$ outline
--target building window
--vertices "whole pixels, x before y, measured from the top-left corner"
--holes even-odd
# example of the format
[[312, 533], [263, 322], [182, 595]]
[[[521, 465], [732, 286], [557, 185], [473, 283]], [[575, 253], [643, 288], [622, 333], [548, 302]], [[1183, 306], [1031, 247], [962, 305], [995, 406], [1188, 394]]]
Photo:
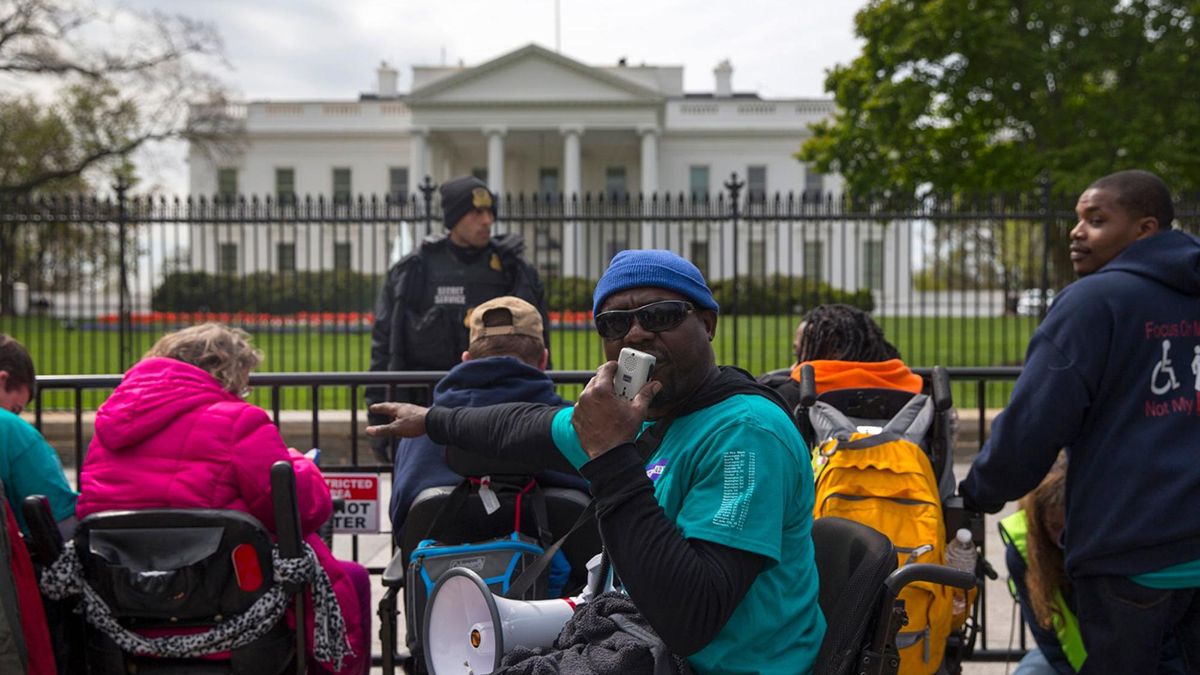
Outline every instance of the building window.
[[238, 270], [238, 245], [235, 243], [221, 243], [219, 249], [218, 273], [227, 274], [236, 274]]
[[485, 183], [486, 184], [488, 180], [488, 169], [485, 167], [476, 167], [472, 169], [471, 174], [473, 177]]
[[709, 243], [706, 241], [692, 241], [690, 245], [690, 260], [698, 269], [705, 278], [709, 279]]
[[351, 169], [347, 168], [333, 168], [333, 189], [332, 193], [334, 205], [350, 205], [352, 197]]
[[611, 240], [606, 243], [606, 267], [617, 254], [627, 249], [627, 243], [622, 240]]
[[535, 226], [534, 237], [535, 251], [542, 251], [557, 250], [561, 249], [561, 242], [554, 237], [549, 224], [539, 224]]
[[824, 250], [823, 242], [819, 241], [806, 241], [803, 248], [804, 264], [804, 268], [803, 272], [804, 278], [813, 281], [821, 281], [824, 276], [823, 272]]
[[235, 202], [239, 194], [238, 183], [238, 170], [235, 168], [220, 168], [217, 175], [218, 189], [218, 198], [223, 203], [231, 203]]
[[282, 206], [290, 206], [295, 204], [295, 193], [294, 168], [276, 168], [275, 173], [275, 192], [277, 203]]
[[334, 269], [337, 271], [349, 271], [351, 268], [352, 250], [350, 242], [336, 242], [334, 245]]
[[559, 173], [557, 168], [548, 168], [544, 167], [539, 170], [539, 194], [544, 198], [548, 200], [557, 200], [560, 194], [559, 179]]
[[749, 203], [754, 204], [765, 204], [767, 196], [767, 166], [749, 166], [747, 172], [747, 198]]
[[606, 194], [613, 199], [623, 199], [626, 195], [627, 191], [626, 176], [626, 171], [625, 167], [606, 167]]
[[281, 273], [290, 273], [296, 271], [296, 247], [295, 243], [279, 243], [277, 246], [277, 259], [278, 271]]
[[710, 193], [710, 188], [709, 167], [706, 165], [695, 165], [690, 167], [689, 172], [689, 187], [691, 198], [698, 201], [707, 201]]
[[808, 201], [819, 201], [823, 199], [825, 188], [824, 183], [825, 175], [817, 172], [811, 168], [807, 168], [805, 178], [805, 199]]
[[408, 199], [408, 169], [405, 167], [393, 167], [389, 169], [389, 192], [390, 198], [393, 203], [405, 203]]
[[765, 277], [766, 273], [767, 245], [765, 241], [749, 241], [749, 274], [751, 279], [761, 279]]
[[869, 290], [877, 291], [882, 289], [884, 277], [883, 242], [878, 240], [863, 241], [863, 277], [861, 285]]

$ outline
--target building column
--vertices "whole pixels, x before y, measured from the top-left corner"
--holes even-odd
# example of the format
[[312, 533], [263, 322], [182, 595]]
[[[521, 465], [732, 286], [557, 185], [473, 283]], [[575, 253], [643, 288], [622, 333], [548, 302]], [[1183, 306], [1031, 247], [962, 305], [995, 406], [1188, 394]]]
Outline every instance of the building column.
[[[564, 158], [563, 162], [564, 176], [564, 206], [568, 215], [575, 215], [583, 198], [581, 184], [581, 139], [584, 129], [582, 125], [565, 125], [559, 128], [564, 138]], [[576, 276], [577, 258], [581, 251], [577, 251], [578, 233], [579, 225], [578, 221], [568, 220], [563, 223], [561, 257], [561, 268], [563, 276]]]
[[411, 132], [410, 149], [409, 192], [410, 196], [415, 196], [419, 198], [422, 196], [419, 187], [424, 181], [426, 175], [430, 173], [427, 162], [429, 129], [425, 127], [414, 127]]
[[504, 188], [504, 139], [507, 133], [506, 127], [497, 125], [486, 125], [482, 130], [487, 140], [487, 181], [489, 189], [496, 193], [498, 199], [503, 200]]
[[565, 203], [570, 204], [573, 197], [577, 199], [582, 199], [581, 179], [581, 137], [584, 130], [582, 125], [565, 125], [559, 128], [564, 138], [564, 159], [563, 163], [564, 171], [564, 195]]
[[[650, 214], [653, 207], [653, 200], [658, 191], [658, 138], [660, 131], [659, 126], [652, 124], [646, 124], [637, 126], [637, 131], [641, 138], [641, 191], [643, 196], [646, 213]], [[640, 248], [646, 249], [655, 248], [663, 242], [655, 236], [658, 225], [652, 222], [644, 221], [641, 230], [641, 237]]]
[[639, 125], [637, 131], [641, 138], [641, 190], [645, 199], [649, 201], [658, 190], [658, 137], [661, 129], [656, 125]]

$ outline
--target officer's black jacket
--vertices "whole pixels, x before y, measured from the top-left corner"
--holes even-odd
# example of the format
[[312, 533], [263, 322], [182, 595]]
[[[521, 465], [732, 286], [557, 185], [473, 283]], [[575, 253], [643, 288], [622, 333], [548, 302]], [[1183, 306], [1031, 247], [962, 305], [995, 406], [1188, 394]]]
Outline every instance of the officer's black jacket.
[[[461, 345], [464, 350], [468, 340], [469, 328], [461, 322], [430, 331], [414, 344], [406, 337], [413, 333], [408, 323], [432, 318], [428, 313], [431, 308], [419, 306], [426, 293], [425, 285], [429, 277], [429, 259], [439, 257], [451, 245], [448, 236], [426, 238], [419, 247], [392, 266], [379, 293], [372, 336], [371, 371], [399, 371], [415, 369], [448, 370], [457, 364], [462, 350], [447, 349], [447, 345]], [[493, 237], [483, 255], [485, 261], [495, 254], [499, 259], [508, 289], [503, 293], [524, 299], [536, 307], [542, 316], [545, 345], [549, 346], [549, 320], [544, 295], [544, 289], [536, 268], [522, 257], [525, 247], [524, 239], [518, 234], [507, 234]], [[399, 389], [394, 400], [428, 404], [424, 389]], [[367, 388], [366, 397], [368, 404], [389, 400], [387, 389], [382, 387]], [[385, 417], [371, 415], [371, 423], [386, 423]], [[432, 355], [430, 349], [446, 353]]]

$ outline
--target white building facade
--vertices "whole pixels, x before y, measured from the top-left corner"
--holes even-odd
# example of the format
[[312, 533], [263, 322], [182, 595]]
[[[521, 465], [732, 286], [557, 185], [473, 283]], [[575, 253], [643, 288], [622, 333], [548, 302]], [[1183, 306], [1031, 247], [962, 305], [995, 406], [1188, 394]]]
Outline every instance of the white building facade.
[[[840, 193], [840, 177], [815, 173], [794, 157], [815, 123], [833, 112], [833, 101], [821, 99], [766, 99], [733, 91], [729, 62], [717, 66], [713, 93], [684, 93], [682, 66], [590, 66], [532, 44], [475, 67], [413, 67], [411, 92], [398, 92], [397, 70], [381, 65], [377, 92], [353, 101], [253, 102], [236, 110], [244, 118], [245, 138], [238, 152], [215, 157], [194, 148], [189, 156], [192, 195], [253, 195], [284, 200], [322, 195], [336, 203], [369, 196], [409, 199], [427, 175], [436, 184], [458, 175], [475, 174], [500, 194], [564, 198], [569, 205], [573, 195], [672, 195], [716, 198], [733, 172], [746, 182], [742, 199], [772, 199], [776, 193]], [[737, 274], [785, 274], [820, 279], [846, 291], [866, 287], [881, 295], [909, 294], [911, 276], [908, 225], [781, 223], [769, 226], [740, 225], [735, 247], [732, 228], [655, 223], [606, 232], [585, 222], [555, 223], [550, 231], [517, 225], [544, 257], [535, 261], [548, 275], [597, 277], [615, 252], [623, 248], [670, 247], [701, 265], [712, 278], [733, 276], [734, 249], [738, 248]], [[232, 241], [212, 227], [200, 246], [193, 242], [192, 268], [231, 271], [352, 267], [372, 271], [385, 268], [395, 252], [377, 244], [356, 252], [354, 238], [339, 242], [335, 231], [296, 233], [289, 249], [287, 229], [267, 235], [254, 254], [234, 253], [240, 264], [230, 265]]]

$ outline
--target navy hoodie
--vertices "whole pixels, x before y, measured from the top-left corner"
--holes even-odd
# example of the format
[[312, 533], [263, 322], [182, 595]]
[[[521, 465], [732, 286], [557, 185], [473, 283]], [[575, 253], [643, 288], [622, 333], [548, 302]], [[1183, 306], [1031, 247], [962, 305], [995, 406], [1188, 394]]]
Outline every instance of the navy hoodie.
[[[481, 407], [496, 404], [522, 402], [562, 406], [569, 405], [555, 391], [555, 385], [543, 371], [511, 357], [493, 357], [464, 362], [454, 367], [435, 387], [433, 405], [446, 408], [467, 407]], [[393, 524], [394, 540], [400, 541], [404, 520], [411, 505], [421, 491], [430, 487], [458, 484], [463, 478], [449, 469], [445, 462], [445, 446], [435, 443], [426, 436], [401, 441], [395, 458], [392, 495], [389, 510]], [[549, 487], [567, 487], [588, 491], [587, 484], [581, 477], [546, 471], [538, 476], [539, 484]]]
[[1200, 558], [1200, 434], [1200, 239], [1177, 231], [1154, 235], [1130, 245], [1100, 270], [1069, 285], [1057, 297], [1029, 345], [1023, 370], [1009, 404], [993, 423], [992, 434], [959, 490], [969, 505], [994, 513], [1037, 486], [1053, 463], [1060, 448], [1067, 447], [1070, 463], [1067, 477], [1066, 566], [1070, 576], [1143, 574]]

